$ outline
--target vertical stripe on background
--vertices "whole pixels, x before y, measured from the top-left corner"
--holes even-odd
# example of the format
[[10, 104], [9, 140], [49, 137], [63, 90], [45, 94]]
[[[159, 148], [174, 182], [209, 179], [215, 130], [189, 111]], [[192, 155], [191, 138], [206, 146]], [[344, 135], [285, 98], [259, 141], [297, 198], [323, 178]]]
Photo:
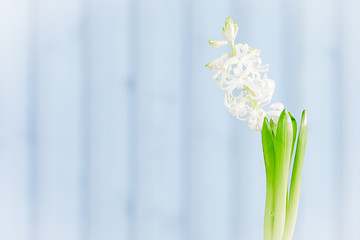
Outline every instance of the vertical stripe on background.
[[230, 232], [229, 227], [230, 221], [229, 190], [230, 156], [229, 119], [230, 117], [223, 104], [224, 94], [217, 86], [216, 80], [212, 79], [213, 74], [204, 66], [209, 62], [220, 56], [224, 53], [224, 49], [217, 49], [213, 48], [209, 45], [208, 40], [213, 39], [222, 39], [221, 33], [226, 18], [229, 14], [229, 1], [222, 1], [220, 5], [218, 1], [197, 0], [192, 2], [192, 23], [191, 27], [192, 35], [191, 49], [192, 53], [192, 68], [191, 77], [192, 81], [187, 83], [192, 84], [192, 111], [191, 115], [192, 119], [192, 173], [191, 177], [192, 181], [191, 196], [191, 239], [196, 240], [210, 240], [221, 239], [226, 240], [230, 239]]
[[[343, 219], [341, 218], [343, 213], [342, 204], [345, 196], [342, 196], [343, 191], [342, 186], [343, 180], [343, 176], [347, 174], [342, 171], [344, 165], [342, 160], [345, 156], [344, 151], [344, 145], [347, 141], [343, 134], [344, 124], [348, 124], [346, 118], [340, 117], [343, 112], [343, 98], [344, 94], [343, 89], [345, 79], [343, 75], [344, 68], [343, 64], [347, 61], [346, 58], [342, 58], [344, 49], [343, 42], [343, 1], [339, 0], [333, 0], [333, 5], [332, 12], [334, 20], [333, 21], [333, 32], [332, 36], [334, 41], [331, 53], [331, 72], [332, 76], [331, 81], [331, 101], [332, 109], [331, 113], [332, 115], [331, 126], [333, 133], [333, 137], [331, 143], [332, 144], [334, 161], [332, 180], [332, 190], [335, 197], [333, 204], [333, 211], [329, 217], [334, 218], [334, 226], [341, 226], [336, 231], [335, 229], [333, 239], [351, 239], [352, 237], [345, 238], [341, 235], [343, 230], [349, 231], [341, 228]], [[356, 141], [360, 144], [359, 137]], [[360, 237], [355, 235], [353, 237], [358, 238]], [[356, 167], [354, 164], [351, 168]], [[358, 182], [360, 178], [357, 178]], [[356, 138], [351, 140], [356, 140]]]
[[30, 17], [29, 6], [31, 1], [23, 0], [16, 0], [12, 1], [0, 1], [0, 31], [2, 36], [0, 42], [0, 155], [0, 239], [25, 240], [30, 239], [31, 229], [31, 202], [29, 194], [29, 154], [30, 152], [28, 114], [29, 106], [27, 102], [29, 98], [28, 92], [31, 88], [29, 84], [28, 77], [29, 56], [28, 45], [30, 38], [28, 30], [30, 26], [29, 21]]
[[29, 235], [29, 239], [34, 240], [38, 240], [38, 168], [38, 156], [39, 152], [38, 143], [38, 128], [37, 121], [38, 113], [37, 115], [38, 103], [38, 92], [37, 94], [38, 86], [37, 68], [38, 58], [37, 60], [38, 52], [37, 44], [38, 30], [38, 17], [37, 19], [38, 4], [38, 0], [32, 0], [29, 6], [29, 23], [28, 30], [30, 38], [28, 42], [28, 77], [29, 81], [28, 98], [27, 105], [28, 103], [28, 113], [29, 121], [28, 119], [29, 143], [29, 174], [28, 185], [29, 187], [28, 192], [30, 204], [29, 209], [31, 228]]
[[[360, 180], [360, 173], [359, 175], [360, 163], [359, 149], [360, 143], [360, 128], [359, 121], [360, 117], [359, 106], [359, 92], [360, 86], [359, 75], [360, 63], [359, 59], [360, 53], [360, 32], [359, 27], [360, 17], [358, 13], [360, 8], [360, 2], [350, 0], [342, 1], [343, 5], [343, 21], [342, 25], [343, 29], [342, 36], [343, 36], [342, 53], [342, 78], [337, 82], [342, 84], [341, 94], [342, 108], [339, 116], [342, 120], [342, 126], [333, 126], [333, 128], [340, 128], [342, 131], [342, 144], [343, 154], [341, 159], [336, 160], [341, 161], [342, 167], [342, 190], [341, 194], [342, 196], [341, 207], [341, 222], [342, 229], [341, 236], [337, 239], [360, 239], [360, 190], [359, 186]], [[338, 87], [335, 84], [334, 88]]]
[[337, 40], [337, 31], [338, 12], [336, 1], [313, 1], [307, 0], [303, 2], [302, 8], [303, 14], [302, 23], [304, 31], [303, 37], [302, 76], [302, 81], [305, 87], [302, 93], [304, 97], [304, 104], [301, 104], [307, 111], [309, 126], [307, 149], [304, 165], [303, 174], [302, 197], [300, 205], [301, 211], [299, 211], [299, 224], [295, 234], [296, 239], [339, 239], [339, 212], [336, 210], [339, 203], [338, 194], [335, 190], [334, 185], [335, 179], [339, 179], [339, 173], [337, 168], [339, 159], [337, 159], [339, 149], [336, 146], [338, 135], [333, 130], [335, 121], [333, 119], [337, 117], [334, 107], [334, 91], [337, 74], [334, 71], [334, 52], [339, 48]]
[[180, 135], [181, 147], [180, 151], [181, 167], [181, 233], [180, 240], [191, 240], [192, 224], [191, 192], [192, 188], [192, 147], [193, 143], [192, 138], [192, 83], [194, 80], [192, 73], [193, 66], [192, 55], [192, 34], [191, 27], [193, 23], [192, 8], [193, 0], [183, 0], [181, 7], [182, 22], [181, 29], [181, 43], [179, 47], [181, 50], [181, 70], [180, 75], [181, 101], [180, 107], [181, 115]]
[[130, 48], [129, 38], [125, 33], [129, 33], [129, 2], [109, 0], [104, 1], [94, 0], [90, 2], [89, 37], [89, 57], [90, 103], [90, 117], [91, 121], [90, 146], [91, 159], [90, 168], [90, 239], [95, 240], [129, 239], [128, 231], [127, 206], [128, 170], [128, 136], [129, 132], [127, 115], [128, 109], [128, 96], [129, 58]]
[[138, 233], [137, 218], [138, 207], [137, 205], [139, 170], [139, 140], [138, 127], [139, 117], [138, 113], [139, 93], [138, 89], [139, 83], [138, 79], [139, 75], [138, 67], [139, 61], [139, 44], [140, 40], [138, 36], [139, 21], [138, 16], [139, 13], [138, 8], [138, 0], [131, 0], [128, 4], [128, 13], [125, 23], [128, 31], [127, 32], [129, 36], [127, 36], [128, 43], [123, 46], [123, 50], [127, 54], [122, 54], [123, 64], [127, 63], [130, 65], [124, 65], [123, 71], [129, 70], [128, 76], [125, 75], [127, 83], [127, 111], [123, 113], [127, 116], [127, 122], [126, 126], [128, 130], [126, 131], [127, 141], [128, 156], [127, 160], [128, 164], [127, 173], [128, 177], [127, 178], [127, 221], [128, 225], [127, 230], [129, 240], [137, 240]]
[[182, 191], [181, 184], [181, 143], [180, 139], [181, 129], [181, 80], [181, 41], [181, 34], [182, 18], [179, 10], [182, 2], [178, 0], [174, 1], [160, 0], [139, 0], [137, 11], [138, 25], [136, 30], [137, 44], [133, 47], [137, 48], [137, 63], [136, 68], [138, 79], [137, 83], [138, 91], [137, 99], [138, 133], [138, 184], [136, 204], [137, 210], [137, 240], [147, 239], [154, 240], [180, 239], [181, 233], [181, 195]]
[[280, 101], [283, 102], [288, 111], [297, 119], [300, 125], [301, 113], [304, 108], [304, 101], [305, 97], [303, 93], [305, 89], [303, 78], [303, 70], [302, 72], [304, 49], [304, 27], [303, 21], [304, 13], [303, 4], [300, 2], [281, 0], [280, 3], [279, 15], [281, 20], [281, 31], [278, 39], [279, 45], [278, 53], [280, 57], [281, 66], [279, 68], [280, 81], [276, 83], [275, 95], [281, 95]]
[[38, 19], [38, 67], [37, 71], [38, 81], [38, 137], [39, 150], [38, 161], [38, 214], [39, 218], [38, 227], [38, 240], [58, 239], [77, 240], [81, 235], [80, 225], [81, 201], [81, 186], [80, 182], [81, 152], [81, 99], [83, 88], [81, 58], [80, 18], [81, 8], [80, 1], [71, 0], [51, 2], [44, 0], [39, 0]]
[[90, 70], [91, 68], [90, 61], [91, 55], [90, 48], [91, 50], [90, 41], [90, 21], [91, 15], [90, 11], [91, 7], [89, 1], [83, 0], [80, 4], [81, 6], [80, 13], [79, 31], [80, 29], [80, 69], [81, 73], [80, 80], [81, 87], [80, 98], [80, 118], [79, 122], [80, 146], [80, 157], [79, 188], [80, 200], [79, 217], [80, 221], [79, 226], [79, 240], [90, 240], [90, 163], [90, 157], [91, 141], [90, 130], [91, 126], [90, 107], [90, 80], [91, 74]]

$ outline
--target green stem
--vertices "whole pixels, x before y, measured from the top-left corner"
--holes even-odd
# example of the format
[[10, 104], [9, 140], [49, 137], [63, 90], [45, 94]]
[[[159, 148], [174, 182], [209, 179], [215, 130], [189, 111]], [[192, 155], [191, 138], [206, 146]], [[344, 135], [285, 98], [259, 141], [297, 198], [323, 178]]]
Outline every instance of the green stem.
[[295, 156], [292, 175], [290, 189], [289, 202], [286, 214], [286, 219], [284, 236], [283, 240], [290, 240], [292, 239], [295, 227], [298, 210], [299, 202], [300, 198], [301, 180], [303, 164], [305, 153], [306, 144], [307, 136], [307, 119], [305, 111], [303, 111], [300, 129], [298, 139]]
[[274, 181], [274, 219], [273, 236], [273, 240], [282, 240], [284, 231], [286, 211], [288, 182], [289, 167], [291, 156], [292, 145], [293, 139], [293, 128], [291, 119], [288, 113], [284, 110], [280, 116], [276, 134], [276, 148], [275, 153], [276, 153]]
[[232, 55], [235, 56], [236, 54], [235, 46], [233, 41], [230, 43], [232, 51]]

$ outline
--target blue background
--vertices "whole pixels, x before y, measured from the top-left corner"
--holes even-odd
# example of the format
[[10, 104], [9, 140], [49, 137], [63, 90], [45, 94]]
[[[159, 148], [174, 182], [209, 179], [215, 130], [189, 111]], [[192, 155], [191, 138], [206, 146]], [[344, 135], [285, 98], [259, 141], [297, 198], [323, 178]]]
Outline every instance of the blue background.
[[265, 194], [265, 176], [259, 132], [249, 131], [246, 124], [230, 116], [223, 104], [223, 94], [204, 65], [219, 56], [225, 49], [212, 49], [208, 44], [208, 39], [222, 39], [221, 30], [227, 16], [231, 16], [239, 25], [238, 41], [262, 50], [263, 63], [270, 63], [269, 77], [276, 81], [274, 101], [282, 101], [299, 121], [302, 108], [307, 110], [309, 123], [308, 146], [304, 165], [302, 196], [294, 239], [360, 240], [360, 143], [359, 110], [360, 2], [353, 0], [305, 0], [301, 1], [267, 0], [236, 1], [231, 0], [0, 0], [0, 239], [5, 240], [238, 240], [262, 239], [263, 217]]

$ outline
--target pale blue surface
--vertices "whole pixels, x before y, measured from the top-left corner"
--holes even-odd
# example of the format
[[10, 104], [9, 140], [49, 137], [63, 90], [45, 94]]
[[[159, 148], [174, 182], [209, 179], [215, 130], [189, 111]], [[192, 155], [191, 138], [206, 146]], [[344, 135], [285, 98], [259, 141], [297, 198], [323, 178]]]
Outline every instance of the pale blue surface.
[[206, 42], [210, 39], [221, 39], [221, 29], [227, 16], [231, 16], [239, 25], [238, 41], [261, 49], [263, 62], [271, 64], [269, 75], [277, 84], [274, 101], [283, 101], [288, 109], [299, 120], [302, 108], [307, 110], [309, 122], [308, 146], [303, 175], [303, 186], [298, 221], [294, 239], [319, 240], [360, 239], [360, 156], [359, 97], [360, 41], [360, 2], [351, 0], [287, 1], [183, 0], [0, 0], [0, 240], [7, 240], [229, 240], [261, 240], [265, 193], [265, 176], [261, 148], [260, 134], [249, 130], [245, 124], [231, 117], [223, 105], [223, 94], [204, 65], [221, 54], [224, 49], [212, 49]]

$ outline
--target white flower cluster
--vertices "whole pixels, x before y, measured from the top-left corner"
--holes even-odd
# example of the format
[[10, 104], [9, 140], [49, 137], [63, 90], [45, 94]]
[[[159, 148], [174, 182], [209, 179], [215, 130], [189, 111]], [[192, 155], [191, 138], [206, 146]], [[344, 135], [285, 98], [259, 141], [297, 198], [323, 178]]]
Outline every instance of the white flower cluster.
[[269, 104], [273, 95], [275, 87], [275, 82], [267, 77], [264, 73], [268, 71], [268, 65], [263, 65], [260, 56], [260, 50], [249, 47], [247, 44], [233, 44], [238, 31], [238, 26], [229, 16], [225, 22], [225, 26], [222, 33], [227, 40], [209, 40], [210, 45], [217, 48], [229, 44], [233, 52], [226, 53], [219, 58], [206, 65], [209, 70], [216, 72], [214, 76], [217, 80], [219, 86], [225, 93], [225, 97], [224, 102], [230, 113], [234, 116], [241, 120], [248, 120], [248, 125], [251, 130], [261, 130], [264, 118], [267, 115], [277, 122], [279, 116], [284, 107], [282, 103], [275, 103], [271, 105], [269, 111], [263, 110], [263, 107]]

